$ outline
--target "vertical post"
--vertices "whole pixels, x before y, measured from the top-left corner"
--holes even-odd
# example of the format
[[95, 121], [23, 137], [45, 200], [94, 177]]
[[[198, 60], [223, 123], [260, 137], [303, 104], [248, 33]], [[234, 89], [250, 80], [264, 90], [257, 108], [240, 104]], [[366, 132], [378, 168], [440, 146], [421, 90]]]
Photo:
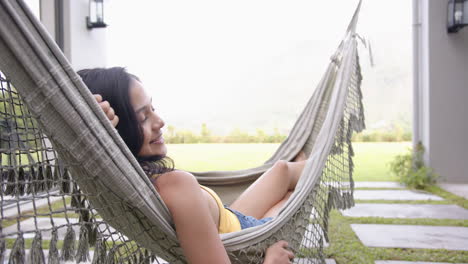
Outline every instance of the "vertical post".
[[415, 150], [418, 143], [421, 142], [420, 127], [420, 106], [419, 102], [420, 98], [420, 32], [421, 28], [420, 9], [420, 5], [419, 0], [413, 0], [413, 136], [412, 140], [413, 146], [413, 150]]
[[64, 29], [63, 24], [64, 20], [63, 11], [64, 11], [63, 4], [63, 0], [55, 0], [55, 41], [62, 51], [64, 51]]

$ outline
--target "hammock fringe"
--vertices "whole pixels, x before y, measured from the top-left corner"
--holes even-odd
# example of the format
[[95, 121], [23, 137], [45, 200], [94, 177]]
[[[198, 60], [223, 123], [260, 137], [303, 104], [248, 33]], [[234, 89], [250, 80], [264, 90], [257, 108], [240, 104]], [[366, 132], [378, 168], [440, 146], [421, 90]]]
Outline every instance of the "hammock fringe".
[[[4, 263], [5, 259], [6, 243], [4, 239], [1, 239], [0, 242], [0, 263]], [[0, 234], [2, 229], [0, 225]]]
[[92, 264], [105, 264], [106, 260], [106, 245], [99, 235], [98, 236], [96, 240]]
[[61, 260], [64, 261], [71, 261], [75, 260], [75, 245], [76, 235], [74, 230], [72, 226], [69, 226], [66, 233], [64, 238], [62, 251], [61, 256]]
[[25, 263], [26, 258], [25, 253], [25, 247], [24, 240], [22, 232], [17, 238], [10, 253], [9, 264], [20, 264]]
[[80, 232], [78, 247], [76, 254], [76, 259], [77, 263], [83, 262], [87, 262], [90, 258], [89, 254], [88, 233], [88, 229], [85, 224], [81, 225]]
[[36, 232], [36, 234], [33, 240], [32, 245], [30, 251], [30, 258], [29, 256], [30, 263], [39, 264], [45, 264], [45, 258], [42, 246], [42, 237], [40, 232]]
[[60, 260], [59, 253], [57, 245], [58, 241], [58, 237], [57, 230], [54, 228], [52, 231], [50, 245], [49, 247], [48, 264], [59, 264]]

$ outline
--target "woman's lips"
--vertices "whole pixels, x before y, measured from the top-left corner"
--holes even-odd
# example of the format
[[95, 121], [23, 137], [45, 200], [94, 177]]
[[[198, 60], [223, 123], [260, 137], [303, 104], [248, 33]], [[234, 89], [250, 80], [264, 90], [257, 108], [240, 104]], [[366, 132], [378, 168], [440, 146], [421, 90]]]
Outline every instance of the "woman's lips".
[[150, 144], [160, 144], [164, 143], [164, 137], [163, 139], [162, 134], [160, 137], [156, 139], [151, 141]]

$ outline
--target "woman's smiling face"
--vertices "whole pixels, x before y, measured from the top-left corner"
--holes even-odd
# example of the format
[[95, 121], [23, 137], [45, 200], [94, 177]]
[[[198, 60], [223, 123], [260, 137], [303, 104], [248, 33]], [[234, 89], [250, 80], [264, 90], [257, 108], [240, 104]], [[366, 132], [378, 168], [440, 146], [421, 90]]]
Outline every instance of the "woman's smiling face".
[[140, 82], [132, 78], [130, 85], [130, 101], [139, 123], [143, 134], [143, 142], [138, 154], [141, 157], [160, 156], [165, 157], [167, 150], [162, 134], [162, 129], [166, 123], [156, 114], [152, 105], [152, 98], [148, 95]]

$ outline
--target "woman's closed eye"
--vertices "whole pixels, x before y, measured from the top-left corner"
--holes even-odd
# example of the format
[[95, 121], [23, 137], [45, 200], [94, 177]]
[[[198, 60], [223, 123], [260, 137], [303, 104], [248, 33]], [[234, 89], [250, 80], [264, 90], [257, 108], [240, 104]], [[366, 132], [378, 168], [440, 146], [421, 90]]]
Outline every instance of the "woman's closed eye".
[[143, 123], [148, 120], [149, 116], [150, 118], [151, 113], [154, 113], [155, 112], [155, 108], [151, 106], [151, 111], [146, 111], [143, 113], [142, 114], [142, 118], [140, 122]]

